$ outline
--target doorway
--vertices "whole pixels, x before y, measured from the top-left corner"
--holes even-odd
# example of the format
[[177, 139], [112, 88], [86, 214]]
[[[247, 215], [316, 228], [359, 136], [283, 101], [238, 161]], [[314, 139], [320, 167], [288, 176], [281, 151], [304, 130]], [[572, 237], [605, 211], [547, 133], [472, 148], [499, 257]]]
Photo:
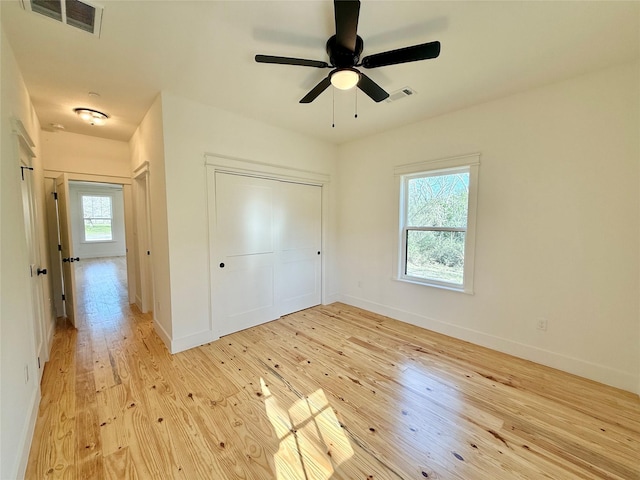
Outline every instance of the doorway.
[[80, 319], [85, 319], [91, 324], [122, 313], [134, 297], [131, 288], [135, 250], [129, 249], [132, 226], [131, 184], [128, 178], [126, 183], [112, 183], [113, 179], [95, 178], [85, 175], [80, 178], [70, 178], [70, 174], [61, 174], [52, 179], [54, 172], [50, 172], [45, 181], [48, 200], [47, 205], [49, 228], [49, 241], [51, 254], [52, 288], [54, 292], [56, 316], [66, 318], [75, 326]]

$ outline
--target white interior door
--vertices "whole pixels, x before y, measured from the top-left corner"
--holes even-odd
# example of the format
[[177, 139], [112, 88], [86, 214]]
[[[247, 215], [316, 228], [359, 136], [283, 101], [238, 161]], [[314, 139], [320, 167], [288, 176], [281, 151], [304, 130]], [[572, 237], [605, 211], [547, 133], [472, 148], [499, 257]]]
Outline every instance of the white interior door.
[[50, 278], [55, 311], [55, 317], [64, 317], [64, 303], [62, 299], [63, 292], [62, 269], [61, 255], [57, 245], [60, 245], [59, 220], [57, 201], [55, 197], [55, 178], [45, 178], [45, 185], [46, 206], [48, 231], [48, 239], [50, 262], [48, 275]]
[[48, 359], [45, 338], [45, 322], [44, 299], [42, 281], [42, 275], [47, 273], [46, 268], [42, 265], [38, 232], [38, 206], [34, 185], [33, 172], [30, 155], [21, 148], [20, 153], [20, 164], [22, 171], [22, 181], [21, 188], [26, 240], [29, 259], [30, 283], [33, 317], [33, 323], [36, 352], [38, 359], [38, 368], [39, 380], [42, 375], [44, 362]]
[[218, 260], [214, 276], [214, 332], [220, 336], [251, 327], [278, 317], [278, 312], [275, 300], [275, 267], [276, 199], [275, 182], [258, 178], [216, 173], [216, 259]]
[[77, 304], [75, 294], [75, 272], [74, 265], [78, 258], [74, 256], [71, 226], [69, 215], [70, 210], [69, 203], [69, 190], [68, 175], [65, 173], [56, 178], [56, 188], [58, 207], [60, 239], [62, 262], [63, 284], [63, 290], [66, 316], [75, 327], [76, 321]]
[[321, 187], [216, 172], [215, 178], [215, 230], [212, 257], [212, 308], [214, 333], [219, 336], [224, 335], [276, 319], [282, 315], [313, 306], [321, 303], [321, 262], [320, 258], [321, 232]]
[[278, 289], [277, 295], [280, 307], [279, 312], [280, 316], [321, 304], [321, 187], [303, 184], [278, 182], [280, 202], [279, 248], [280, 258], [277, 281]]

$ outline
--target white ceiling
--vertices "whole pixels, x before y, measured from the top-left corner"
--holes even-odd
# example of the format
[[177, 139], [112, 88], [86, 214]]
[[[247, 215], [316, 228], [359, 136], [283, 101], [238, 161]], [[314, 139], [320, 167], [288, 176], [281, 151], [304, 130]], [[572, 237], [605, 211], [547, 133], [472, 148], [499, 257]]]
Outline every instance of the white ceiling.
[[[255, 53], [326, 60], [325, 42], [334, 32], [332, 1], [101, 1], [104, 11], [101, 38], [22, 9], [18, 0], [2, 0], [2, 26], [15, 54], [43, 128], [59, 122], [67, 131], [127, 141], [159, 92], [164, 90], [195, 101], [227, 110], [337, 144], [426, 118], [640, 57], [640, 2], [558, 2], [520, 1], [498, 2], [362, 1], [358, 33], [364, 40], [363, 56], [405, 46], [439, 40], [443, 49], [438, 59], [366, 70], [368, 75], [390, 93], [409, 85], [418, 93], [392, 103], [375, 103], [363, 94], [358, 93], [358, 118], [354, 119], [355, 99], [354, 92], [335, 92], [335, 128], [331, 128], [333, 92], [330, 88], [311, 104], [303, 105], [297, 102], [327, 74], [328, 70], [294, 66], [256, 64]], [[112, 116], [105, 127], [86, 126], [72, 113], [75, 107], [93, 107]], [[100, 92], [100, 98], [88, 97], [89, 91]]]

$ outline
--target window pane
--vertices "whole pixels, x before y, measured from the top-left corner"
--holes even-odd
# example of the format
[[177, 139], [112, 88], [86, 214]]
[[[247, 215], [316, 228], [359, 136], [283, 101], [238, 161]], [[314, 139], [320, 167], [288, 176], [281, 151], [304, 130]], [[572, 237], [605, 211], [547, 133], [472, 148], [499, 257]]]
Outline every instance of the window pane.
[[82, 196], [83, 218], [99, 218], [112, 219], [112, 212], [111, 197], [107, 196]]
[[113, 239], [112, 234], [112, 200], [110, 196], [92, 196], [82, 195], [82, 206], [84, 221], [85, 241], [89, 242], [94, 241], [109, 241]]
[[407, 226], [453, 227], [466, 228], [467, 224], [469, 181], [469, 172], [432, 176], [411, 179], [408, 181]]
[[111, 219], [84, 219], [85, 233], [85, 241], [89, 242], [92, 241], [108, 241], [112, 240], [112, 236]]
[[465, 232], [441, 232], [408, 230], [406, 242], [406, 275], [415, 277], [440, 281], [462, 285], [463, 280]]

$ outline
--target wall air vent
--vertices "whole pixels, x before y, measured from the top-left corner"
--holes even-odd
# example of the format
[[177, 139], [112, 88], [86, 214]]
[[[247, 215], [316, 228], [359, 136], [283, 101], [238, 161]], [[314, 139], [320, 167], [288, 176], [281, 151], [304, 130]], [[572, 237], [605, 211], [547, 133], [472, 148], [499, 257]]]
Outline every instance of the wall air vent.
[[101, 29], [103, 7], [85, 1], [73, 0], [21, 0], [21, 4], [25, 10], [32, 11], [71, 26], [95, 35], [99, 37]]
[[408, 96], [414, 95], [417, 93], [410, 87], [405, 87], [401, 89], [393, 92], [392, 92], [386, 100], [387, 103], [399, 100]]

